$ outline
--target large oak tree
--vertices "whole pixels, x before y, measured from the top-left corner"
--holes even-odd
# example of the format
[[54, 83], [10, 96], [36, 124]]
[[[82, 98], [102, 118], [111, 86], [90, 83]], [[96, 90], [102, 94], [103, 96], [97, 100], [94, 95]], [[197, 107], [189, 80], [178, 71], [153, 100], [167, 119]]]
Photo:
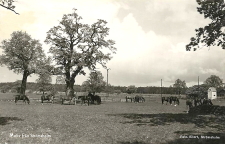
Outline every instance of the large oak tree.
[[7, 40], [3, 40], [0, 47], [1, 48], [3, 49], [3, 53], [0, 57], [0, 63], [1, 65], [5, 65], [7, 66], [9, 70], [13, 70], [14, 72], [18, 74], [22, 73], [23, 74], [20, 93], [25, 95], [26, 85], [27, 79], [31, 74], [36, 73], [39, 68], [44, 65], [44, 59], [46, 59], [46, 57], [42, 49], [42, 46], [38, 40], [32, 39], [30, 35], [29, 35], [25, 32], [20, 31], [16, 31], [11, 34], [11, 38]]
[[224, 0], [196, 0], [199, 6], [198, 8], [197, 6], [197, 10], [199, 13], [204, 15], [204, 18], [210, 19], [211, 21], [209, 24], [203, 27], [201, 27], [195, 30], [196, 32], [196, 36], [191, 38], [190, 42], [187, 46], [186, 44], [186, 49], [187, 51], [191, 51], [193, 49], [194, 51], [200, 48], [204, 47], [217, 46], [221, 46], [224, 50], [225, 48], [225, 32], [224, 28], [225, 24], [225, 5]]
[[91, 25], [81, 23], [82, 17], [77, 14], [75, 8], [73, 13], [64, 15], [62, 19], [59, 23], [59, 25], [52, 28], [47, 32], [47, 36], [45, 42], [51, 45], [50, 52], [53, 56], [53, 60], [56, 62], [55, 69], [53, 73], [56, 75], [61, 75], [61, 74], [65, 75], [66, 80], [66, 87], [69, 92], [69, 97], [74, 95], [74, 91], [73, 87], [75, 83], [75, 79], [78, 74], [82, 74], [85, 75], [84, 68], [86, 67], [91, 70], [95, 70], [97, 63], [106, 68], [106, 62], [112, 58], [110, 54], [115, 53], [116, 49], [114, 46], [115, 42], [112, 40], [107, 40], [107, 36], [109, 35], [109, 28], [105, 26], [108, 23], [104, 20], [99, 20]]

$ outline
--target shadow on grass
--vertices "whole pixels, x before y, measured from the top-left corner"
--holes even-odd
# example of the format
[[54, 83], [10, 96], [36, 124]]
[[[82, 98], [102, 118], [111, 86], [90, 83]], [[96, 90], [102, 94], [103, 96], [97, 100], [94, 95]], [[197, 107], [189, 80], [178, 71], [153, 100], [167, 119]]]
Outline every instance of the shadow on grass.
[[190, 124], [195, 124], [195, 126], [202, 128], [206, 127], [217, 128], [217, 130], [224, 130], [225, 128], [225, 116], [203, 115], [191, 115], [184, 113], [177, 113], [179, 114], [170, 113], [150, 114], [141, 114], [130, 113], [126, 114], [110, 114], [110, 116], [118, 116], [123, 117], [128, 119], [122, 122], [124, 124], [135, 124], [139, 126], [145, 125], [154, 126], [165, 125], [169, 125], [173, 123]]
[[0, 125], [5, 125], [10, 123], [10, 121], [20, 121], [24, 120], [17, 117], [0, 117]]

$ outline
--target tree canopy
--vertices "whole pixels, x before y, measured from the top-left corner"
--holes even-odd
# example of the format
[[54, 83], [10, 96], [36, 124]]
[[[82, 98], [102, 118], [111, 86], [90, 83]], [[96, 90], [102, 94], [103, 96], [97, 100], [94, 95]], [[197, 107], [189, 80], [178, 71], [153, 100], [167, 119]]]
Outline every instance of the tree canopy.
[[207, 85], [209, 86], [207, 87], [212, 87], [219, 88], [223, 86], [223, 82], [221, 78], [215, 75], [210, 75], [212, 76], [208, 77], [204, 83]]
[[20, 31], [16, 31], [11, 34], [11, 38], [7, 40], [3, 40], [0, 47], [1, 48], [3, 49], [3, 53], [0, 57], [0, 63], [1, 65], [5, 65], [7, 66], [9, 70], [13, 70], [14, 72], [18, 74], [22, 73], [23, 75], [21, 87], [21, 93], [25, 94], [26, 87], [27, 77], [32, 74], [37, 72], [37, 71], [40, 67], [44, 65], [44, 60], [45, 62], [46, 57], [42, 49], [42, 46], [38, 40], [32, 39], [30, 35], [29, 35], [25, 32]]
[[225, 5], [224, 0], [196, 0], [199, 6], [198, 8], [197, 6], [197, 11], [201, 14], [203, 14], [205, 19], [206, 18], [211, 19], [211, 22], [207, 25], [203, 27], [201, 27], [195, 30], [196, 32], [196, 36], [191, 38], [190, 41], [190, 42], [187, 46], [186, 44], [186, 49], [187, 51], [191, 51], [193, 49], [194, 51], [205, 46], [207, 47], [214, 46], [221, 46], [223, 50], [224, 48], [225, 50], [225, 41], [224, 43], [225, 37], [225, 33], [224, 29], [225, 23]]
[[187, 88], [186, 83], [186, 82], [179, 79], [177, 79], [173, 85], [174, 89], [175, 87], [177, 91], [179, 95], [180, 94], [182, 89], [186, 89]]
[[104, 89], [106, 85], [106, 82], [104, 81], [104, 77], [103, 77], [101, 72], [99, 71], [94, 71], [96, 72], [91, 72], [88, 79], [86, 80], [88, 81], [84, 81], [82, 85], [86, 91], [93, 93], [98, 92], [102, 92]]
[[12, 0], [0, 0], [0, 6], [7, 9], [12, 11], [17, 14], [20, 14], [18, 13], [14, 10], [15, 8], [16, 7], [12, 4], [16, 1]]
[[95, 70], [97, 63], [105, 67], [107, 62], [112, 58], [111, 54], [115, 53], [116, 49], [114, 46], [115, 42], [112, 40], [108, 40], [106, 39], [109, 34], [109, 28], [105, 26], [108, 23], [104, 20], [99, 20], [91, 25], [81, 23], [82, 17], [77, 14], [75, 8], [74, 12], [70, 14], [64, 15], [58, 26], [53, 27], [47, 32], [47, 36], [45, 42], [50, 45], [50, 52], [53, 56], [53, 59], [56, 63], [55, 68], [53, 73], [56, 75], [65, 75], [66, 86], [67, 90], [69, 87], [72, 96], [74, 95], [73, 84], [74, 86], [76, 75], [81, 74], [85, 75], [84, 67], [86, 67], [91, 70]]
[[191, 87], [189, 87], [186, 91], [186, 95], [191, 96], [189, 97], [198, 98], [196, 97], [201, 98], [207, 98], [207, 92], [209, 87], [205, 84], [200, 85], [198, 86], [199, 85], [195, 85]]
[[137, 91], [137, 87], [136, 89], [135, 85], [131, 85], [126, 88], [126, 92], [129, 94], [135, 93]]

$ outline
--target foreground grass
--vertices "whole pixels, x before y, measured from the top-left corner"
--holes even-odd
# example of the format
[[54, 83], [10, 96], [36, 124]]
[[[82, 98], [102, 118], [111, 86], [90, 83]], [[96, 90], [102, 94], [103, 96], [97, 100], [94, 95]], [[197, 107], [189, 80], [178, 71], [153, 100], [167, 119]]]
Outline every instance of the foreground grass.
[[[176, 107], [168, 105], [161, 105], [160, 99], [152, 98], [147, 98], [145, 103], [141, 103], [137, 104], [133, 103], [115, 102], [104, 102], [100, 105], [82, 106], [80, 104], [76, 105], [65, 105], [45, 103], [43, 105], [39, 102], [33, 102], [29, 105], [26, 105], [20, 102], [16, 105], [14, 102], [0, 101], [0, 143], [19, 143], [23, 144], [28, 143], [45, 143], [60, 144], [64, 143], [73, 144], [104, 144], [108, 143], [117, 144], [168, 144], [178, 144], [183, 143], [187, 144], [192, 143], [221, 143], [221, 144], [225, 142], [224, 135], [225, 122], [224, 121], [224, 115], [217, 116], [211, 115], [196, 115], [192, 116], [185, 113], [185, 101], [181, 100], [181, 105]], [[211, 136], [218, 137], [221, 139], [212, 140], [188, 138], [180, 138], [183, 136], [192, 136]], [[38, 137], [38, 135], [43, 135], [47, 137]], [[22, 137], [15, 137], [20, 135]]]

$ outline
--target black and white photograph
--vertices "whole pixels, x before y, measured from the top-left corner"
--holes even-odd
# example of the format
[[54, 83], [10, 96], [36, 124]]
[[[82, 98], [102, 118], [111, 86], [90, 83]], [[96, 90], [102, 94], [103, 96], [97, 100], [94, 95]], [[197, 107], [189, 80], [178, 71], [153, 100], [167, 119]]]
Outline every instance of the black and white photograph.
[[225, 144], [225, 0], [219, 0], [0, 0], [0, 144]]

